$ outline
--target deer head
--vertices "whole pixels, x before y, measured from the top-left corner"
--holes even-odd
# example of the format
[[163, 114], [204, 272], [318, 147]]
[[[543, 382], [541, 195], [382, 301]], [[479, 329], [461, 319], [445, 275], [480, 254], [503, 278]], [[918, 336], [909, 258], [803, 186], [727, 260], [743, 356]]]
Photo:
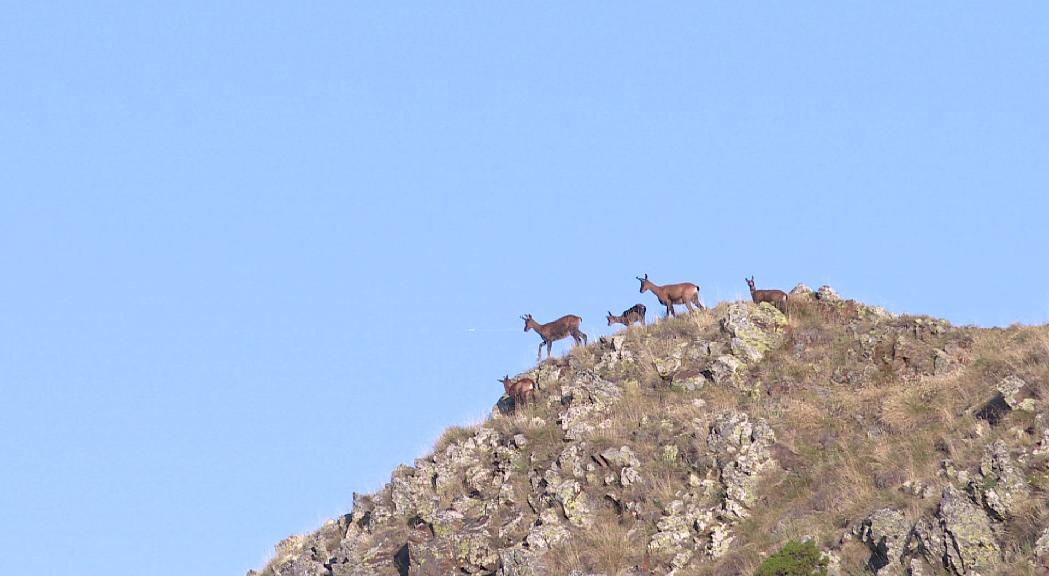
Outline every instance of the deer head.
[[511, 382], [507, 374], [503, 379], [499, 380], [497, 380], [503, 384], [505, 393], [510, 394]]
[[753, 291], [756, 289], [753, 275], [749, 278], [745, 278], [750, 290]]
[[531, 314], [527, 314], [520, 317], [525, 321], [524, 330], [525, 332], [529, 331], [534, 321]]
[[648, 288], [651, 283], [649, 282], [647, 272], [642, 279], [642, 277], [636, 277], [641, 283], [640, 289], [640, 293], [644, 293]]

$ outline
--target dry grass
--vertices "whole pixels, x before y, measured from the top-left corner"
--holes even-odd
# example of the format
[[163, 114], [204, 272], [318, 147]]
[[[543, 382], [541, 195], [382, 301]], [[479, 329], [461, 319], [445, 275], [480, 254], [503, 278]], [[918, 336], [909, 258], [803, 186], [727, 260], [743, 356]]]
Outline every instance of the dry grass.
[[452, 426], [445, 430], [442, 434], [435, 442], [433, 448], [433, 454], [444, 452], [450, 446], [464, 441], [473, 436], [477, 431], [480, 425], [474, 425], [470, 426]]
[[643, 563], [648, 539], [646, 534], [640, 533], [640, 527], [636, 523], [620, 517], [613, 512], [601, 509], [596, 515], [594, 527], [588, 530], [576, 530], [572, 538], [557, 546], [547, 556], [551, 561], [553, 572], [559, 574], [568, 574], [575, 570], [580, 570], [586, 573], [594, 572], [614, 576], [633, 574], [633, 569]]

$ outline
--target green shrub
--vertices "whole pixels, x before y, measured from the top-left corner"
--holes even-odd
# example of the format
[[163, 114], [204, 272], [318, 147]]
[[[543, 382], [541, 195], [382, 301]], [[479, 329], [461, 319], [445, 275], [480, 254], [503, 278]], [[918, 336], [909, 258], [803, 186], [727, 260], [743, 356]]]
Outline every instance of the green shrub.
[[790, 540], [782, 549], [765, 560], [757, 569], [754, 576], [827, 576], [827, 560], [821, 557], [821, 553], [812, 541], [799, 542]]

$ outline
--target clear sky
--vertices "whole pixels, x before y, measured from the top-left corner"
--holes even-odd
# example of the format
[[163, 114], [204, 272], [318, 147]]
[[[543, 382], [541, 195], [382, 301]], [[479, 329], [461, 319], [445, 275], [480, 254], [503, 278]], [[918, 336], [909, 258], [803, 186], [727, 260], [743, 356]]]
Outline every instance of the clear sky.
[[575, 312], [592, 339], [608, 332], [602, 315], [640, 302], [657, 311], [652, 294], [639, 295], [636, 274], [661, 282], [695, 281], [708, 305], [746, 295], [746, 274], [765, 287], [831, 284], [847, 297], [980, 326], [1049, 320], [1049, 3], [763, 2], [252, 2], [2, 2], [0, 15], [0, 572], [93, 575], [238, 575], [263, 563], [276, 541], [350, 509], [352, 492], [378, 489], [394, 466], [424, 454], [444, 426], [481, 419], [502, 391], [495, 379], [530, 367], [539, 337], [521, 332], [526, 311], [542, 321]]

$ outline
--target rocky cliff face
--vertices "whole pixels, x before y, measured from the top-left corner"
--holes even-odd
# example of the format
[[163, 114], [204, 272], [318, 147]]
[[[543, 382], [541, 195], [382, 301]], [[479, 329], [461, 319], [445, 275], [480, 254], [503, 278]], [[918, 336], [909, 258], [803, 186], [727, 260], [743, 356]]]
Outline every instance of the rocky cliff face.
[[815, 293], [800, 285], [791, 295], [791, 320], [767, 304], [727, 303], [707, 311], [625, 330], [562, 358], [544, 362], [528, 373], [538, 385], [535, 404], [517, 410], [503, 397], [485, 424], [447, 431], [430, 456], [396, 469], [381, 492], [355, 496], [353, 510], [310, 534], [281, 541], [271, 562], [252, 576], [454, 575], [535, 575], [748, 574], [789, 540], [813, 540], [824, 552], [831, 574], [1049, 574], [1049, 423], [1044, 415], [1049, 384], [1049, 330], [1046, 326], [999, 329], [958, 328], [932, 318], [895, 315], [839, 297], [826, 287]]

